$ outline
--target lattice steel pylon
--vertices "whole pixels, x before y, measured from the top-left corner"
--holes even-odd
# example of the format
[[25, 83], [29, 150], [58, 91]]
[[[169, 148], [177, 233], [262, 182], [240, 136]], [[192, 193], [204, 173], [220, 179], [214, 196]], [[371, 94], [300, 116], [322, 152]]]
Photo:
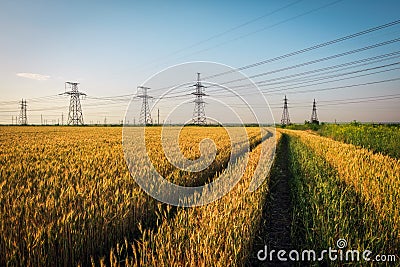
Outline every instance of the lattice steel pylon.
[[79, 92], [78, 87], [79, 83], [75, 82], [65, 82], [65, 90], [67, 90], [67, 87], [70, 88], [70, 91], [66, 91], [62, 94], [66, 94], [71, 96], [67, 124], [70, 125], [84, 125], [82, 110], [80, 102], [80, 96], [86, 96], [86, 94], [82, 92]]
[[289, 116], [287, 100], [286, 95], [285, 96], [284, 101], [283, 114], [282, 112], [281, 124], [284, 125], [288, 125], [290, 124], [290, 120]]
[[197, 81], [195, 85], [193, 85], [195, 88], [195, 92], [191, 93], [196, 96], [195, 97], [194, 104], [195, 102], [195, 106], [194, 108], [192, 122], [197, 125], [205, 125], [206, 123], [205, 107], [205, 103], [203, 99], [203, 96], [207, 96], [204, 92], [205, 87], [201, 84], [200, 79], [200, 73], [197, 73]]
[[313, 105], [313, 106], [311, 118], [310, 122], [312, 123], [319, 124], [317, 113], [316, 104], [316, 102], [314, 98]]
[[22, 99], [20, 103], [20, 107], [19, 124], [22, 125], [27, 125], [27, 107], [26, 100], [24, 100]]
[[[152, 97], [147, 94], [147, 90], [150, 89], [150, 88], [142, 86], [138, 86], [138, 93], [137, 97], [140, 98], [142, 98], [142, 105], [141, 109], [139, 123], [145, 125], [150, 125], [152, 124], [152, 120], [149, 106], [148, 99]], [[139, 90], [141, 90], [141, 93], [139, 93]]]

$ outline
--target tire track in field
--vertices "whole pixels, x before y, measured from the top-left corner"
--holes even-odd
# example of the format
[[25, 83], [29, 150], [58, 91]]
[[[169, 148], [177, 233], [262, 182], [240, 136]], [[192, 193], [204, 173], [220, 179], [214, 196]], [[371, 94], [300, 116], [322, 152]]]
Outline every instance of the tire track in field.
[[[157, 214], [150, 214], [149, 222], [141, 226], [144, 231], [156, 231], [162, 224], [164, 220], [173, 220], [178, 212], [178, 209], [187, 209], [187, 208], [172, 206], [168, 204], [159, 202], [158, 200], [154, 200], [154, 205], [160, 204]], [[231, 157], [227, 157], [222, 164], [215, 164], [215, 160], [212, 164], [212, 167], [205, 170], [200, 178], [200, 183], [188, 183], [184, 186], [200, 186], [212, 182], [216, 175], [226, 169]], [[244, 155], [246, 152], [251, 152], [258, 147], [261, 143], [274, 136], [270, 131], [268, 131], [258, 139], [256, 137], [249, 141], [249, 146], [238, 151], [232, 155], [232, 162]], [[137, 256], [139, 255], [139, 245], [143, 236], [141, 230], [136, 229], [130, 238], [126, 239], [131, 246], [136, 246]], [[119, 256], [120, 259], [119, 264], [124, 267], [125, 263], [125, 258], [128, 254], [129, 257], [134, 257], [133, 251], [130, 249], [126, 249], [126, 245], [124, 245], [124, 239], [117, 243], [121, 245], [121, 252]], [[96, 266], [100, 264], [100, 259], [103, 258], [105, 263], [110, 264], [110, 255], [108, 254], [87, 255], [93, 257], [95, 260]], [[89, 258], [83, 261], [83, 266], [87, 266], [90, 264]], [[115, 249], [116, 244], [110, 248], [105, 250]], [[175, 175], [180, 172], [174, 172], [169, 175]]]
[[[271, 170], [269, 186], [269, 192], [264, 207], [258, 233], [255, 235], [252, 251], [249, 260], [249, 266], [291, 266], [290, 262], [282, 262], [277, 259], [277, 251], [282, 249], [288, 252], [291, 250], [291, 234], [292, 212], [290, 184], [292, 177], [289, 166], [288, 147], [288, 136], [283, 133], [281, 141], [278, 145], [275, 161]], [[265, 255], [264, 251], [259, 253], [260, 250], [264, 250], [267, 245], [267, 256], [265, 260], [258, 260], [257, 253], [262, 259]], [[271, 261], [270, 258], [270, 251], [275, 250]]]

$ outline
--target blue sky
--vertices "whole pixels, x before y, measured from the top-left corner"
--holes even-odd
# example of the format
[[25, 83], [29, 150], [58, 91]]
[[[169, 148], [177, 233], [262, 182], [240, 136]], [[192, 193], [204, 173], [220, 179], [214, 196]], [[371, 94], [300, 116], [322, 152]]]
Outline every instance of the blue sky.
[[[28, 122], [39, 123], [41, 114], [50, 123], [67, 116], [69, 100], [66, 96], [56, 96], [64, 91], [64, 81], [80, 81], [80, 89], [89, 95], [82, 101], [85, 123], [102, 121], [107, 117], [107, 122], [117, 122], [123, 118], [128, 101], [110, 104], [95, 98], [137, 93], [135, 88], [152, 75], [170, 66], [190, 61], [210, 61], [228, 65], [235, 68], [281, 55], [399, 19], [400, 1], [372, 1], [350, 0], [336, 1], [319, 0], [285, 1], [0, 1], [0, 86], [2, 94], [0, 113], [0, 123], [11, 123], [11, 116], [18, 116], [18, 102], [22, 97], [28, 101]], [[356, 99], [368, 97], [400, 94], [399, 81], [359, 87], [309, 93], [295, 93], [283, 90], [276, 94], [269, 94], [270, 88], [265, 87], [265, 95], [271, 105], [275, 120], [279, 121], [282, 111], [279, 106], [285, 93], [293, 107], [289, 105], [292, 121], [301, 122], [310, 118], [312, 99], [322, 102], [318, 112], [321, 121], [350, 121], [354, 119], [364, 121], [400, 121], [398, 98], [370, 102], [324, 105], [327, 101]], [[274, 70], [382, 42], [400, 37], [400, 24], [389, 28], [320, 49], [243, 71], [247, 76]], [[400, 50], [400, 44], [396, 42], [392, 44], [317, 64], [269, 75], [258, 80], [275, 78], [389, 53]], [[297, 90], [317, 89], [385, 80], [400, 77], [398, 70], [387, 71], [362, 77], [302, 88]], [[360, 66], [357, 70], [398, 62], [399, 57], [372, 65]], [[161, 110], [161, 119], [166, 118], [172, 102]], [[210, 104], [206, 108], [212, 115], [214, 106]], [[268, 112], [261, 107], [255, 106], [261, 112]], [[185, 121], [187, 117], [183, 116], [176, 121]], [[135, 100], [139, 107], [141, 101]]]

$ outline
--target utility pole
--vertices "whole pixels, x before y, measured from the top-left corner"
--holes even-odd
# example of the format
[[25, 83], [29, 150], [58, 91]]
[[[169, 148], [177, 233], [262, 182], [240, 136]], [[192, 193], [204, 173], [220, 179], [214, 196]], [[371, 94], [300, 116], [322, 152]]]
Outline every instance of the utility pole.
[[104, 122], [104, 127], [107, 123], [107, 119], [105, 115]]
[[71, 91], [66, 91], [63, 94], [66, 94], [71, 96], [67, 124], [70, 125], [82, 125], [84, 124], [81, 106], [80, 101], [80, 96], [86, 96], [86, 94], [82, 92], [79, 92], [78, 87], [79, 83], [73, 82], [66, 82], [65, 85], [65, 91], [68, 87]]
[[137, 97], [143, 99], [142, 104], [140, 116], [140, 120], [139, 120], [141, 124], [146, 125], [152, 124], [152, 120], [149, 107], [148, 100], [149, 98], [153, 98], [147, 94], [147, 90], [151, 88], [140, 86], [139, 85], [138, 89], [141, 90], [141, 95], [140, 93]]
[[285, 94], [284, 100], [284, 104], [282, 116], [281, 120], [281, 124], [284, 125], [288, 125], [290, 124], [290, 120], [289, 116], [287, 100], [286, 96]]
[[200, 73], [197, 73], [197, 80], [196, 84], [192, 85], [195, 87], [195, 92], [191, 93], [196, 96], [195, 97], [194, 103], [195, 103], [194, 111], [193, 112], [193, 116], [192, 120], [194, 124], [201, 125], [205, 125], [206, 123], [205, 108], [205, 103], [202, 97], [207, 95], [203, 92], [205, 87], [201, 84], [200, 79]]
[[314, 98], [313, 105], [313, 106], [311, 118], [310, 122], [315, 124], [319, 124], [318, 118], [317, 115], [316, 102]]
[[160, 111], [158, 107], [158, 115], [157, 124], [160, 125]]
[[64, 120], [63, 113], [61, 115], [61, 125], [65, 124], [64, 123]]
[[20, 105], [20, 115], [19, 119], [20, 125], [27, 125], [27, 114], [26, 109], [27, 107], [26, 100], [23, 100], [22, 98]]

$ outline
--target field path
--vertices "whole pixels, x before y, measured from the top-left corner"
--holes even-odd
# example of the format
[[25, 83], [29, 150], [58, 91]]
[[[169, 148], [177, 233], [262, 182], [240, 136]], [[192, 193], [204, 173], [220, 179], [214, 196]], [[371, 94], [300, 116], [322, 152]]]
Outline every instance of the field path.
[[[277, 152], [275, 162], [271, 170], [270, 183], [269, 185], [270, 191], [265, 204], [263, 212], [263, 217], [261, 221], [260, 228], [255, 238], [251, 255], [249, 262], [249, 266], [290, 266], [290, 264], [278, 261], [276, 257], [276, 252], [282, 249], [286, 250], [288, 252], [292, 249], [291, 244], [291, 221], [292, 217], [290, 183], [291, 175], [289, 166], [288, 151], [288, 139], [287, 135], [283, 135], [280, 143], [277, 147]], [[257, 255], [258, 251], [264, 249], [265, 244], [268, 248], [268, 251], [275, 250], [272, 261], [271, 262], [268, 257], [264, 262], [257, 259]], [[260, 255], [263, 256], [264, 252]]]

